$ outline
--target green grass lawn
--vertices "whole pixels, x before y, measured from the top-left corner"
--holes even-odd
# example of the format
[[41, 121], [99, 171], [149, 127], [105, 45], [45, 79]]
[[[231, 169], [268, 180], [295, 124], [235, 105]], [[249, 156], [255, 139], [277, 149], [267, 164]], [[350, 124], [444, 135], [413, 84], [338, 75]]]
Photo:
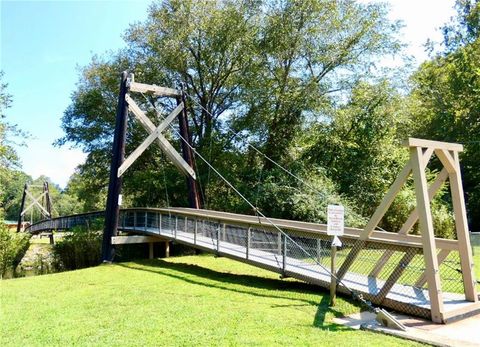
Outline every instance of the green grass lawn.
[[358, 307], [343, 298], [337, 299], [337, 306], [332, 309], [328, 307], [329, 297], [323, 289], [291, 280], [279, 280], [278, 275], [227, 259], [203, 255], [106, 265], [82, 270], [49, 275], [0, 281], [1, 291], [0, 346], [63, 346], [67, 345], [110, 346], [147, 346], [170, 345], [183, 346], [198, 345], [209, 346], [213, 345], [232, 346], [240, 345], [337, 346], [384, 346], [417, 345], [411, 342], [363, 331], [355, 331], [332, 323], [331, 318], [358, 311]]

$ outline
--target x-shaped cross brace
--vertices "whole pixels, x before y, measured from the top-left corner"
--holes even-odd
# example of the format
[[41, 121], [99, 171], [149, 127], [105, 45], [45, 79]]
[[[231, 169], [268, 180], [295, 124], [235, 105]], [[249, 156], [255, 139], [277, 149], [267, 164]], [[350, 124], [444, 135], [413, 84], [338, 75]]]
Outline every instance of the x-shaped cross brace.
[[36, 205], [44, 215], [48, 218], [50, 218], [51, 217], [49, 212], [39, 203], [39, 200], [47, 194], [47, 192], [45, 191], [37, 198], [36, 198], [27, 190], [24, 192], [31, 198], [33, 202], [21, 212], [21, 216], [25, 215], [26, 212], [34, 206]]
[[125, 99], [129, 106], [129, 108], [149, 134], [149, 136], [143, 141], [141, 145], [137, 147], [118, 169], [117, 176], [120, 177], [149, 146], [155, 140], [161, 149], [177, 168], [185, 174], [190, 176], [196, 179], [195, 172], [162, 134], [162, 133], [177, 116], [183, 110], [184, 104], [180, 103], [170, 114], [167, 118], [166, 117], [157, 128], [128, 94], [126, 94]]

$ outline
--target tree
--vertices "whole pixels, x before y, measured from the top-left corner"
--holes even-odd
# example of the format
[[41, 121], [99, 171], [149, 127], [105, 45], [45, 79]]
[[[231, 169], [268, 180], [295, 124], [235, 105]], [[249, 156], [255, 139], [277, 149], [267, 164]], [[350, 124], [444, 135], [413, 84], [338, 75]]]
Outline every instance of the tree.
[[401, 146], [401, 142], [405, 139], [409, 121], [403, 110], [403, 97], [385, 80], [375, 84], [359, 82], [352, 91], [347, 103], [338, 108], [332, 109], [330, 115], [306, 132], [307, 136], [305, 145], [304, 158], [310, 162], [314, 162], [325, 169], [328, 177], [332, 177], [338, 183], [340, 193], [345, 194], [356, 203], [362, 215], [371, 215], [387, 190], [406, 161], [408, 154]]
[[457, 12], [456, 17], [452, 18], [452, 21], [442, 27], [443, 37], [443, 45], [445, 49], [445, 54], [447, 54], [455, 51], [461, 47], [472, 43], [478, 39], [480, 31], [480, 2], [477, 0], [456, 0], [455, 5]]
[[[399, 46], [394, 36], [398, 25], [387, 20], [385, 7], [379, 4], [364, 5], [351, 1], [201, 1], [187, 1], [172, 0], [155, 3], [151, 6], [147, 20], [131, 27], [125, 34], [127, 48], [106, 59], [96, 58], [82, 71], [77, 89], [72, 96], [72, 103], [65, 113], [61, 123], [67, 135], [59, 141], [60, 145], [69, 142], [81, 147], [89, 154], [86, 163], [79, 168], [79, 177], [87, 182], [82, 190], [86, 195], [104, 191], [106, 187], [118, 84], [118, 72], [128, 68], [135, 73], [137, 81], [175, 86], [182, 82], [188, 95], [188, 106], [194, 143], [197, 149], [244, 191], [250, 192], [265, 165], [265, 179], [271, 167], [257, 158], [257, 154], [247, 151], [239, 139], [224, 128], [227, 124], [266, 151], [268, 155], [284, 164], [296, 159], [289, 153], [307, 118], [320, 118], [334, 102], [332, 94], [351, 88], [355, 81], [368, 72], [377, 56], [396, 52]], [[148, 149], [130, 169], [124, 180], [124, 194], [132, 204], [157, 205], [164, 203], [184, 204], [184, 181], [172, 167], [163, 160], [158, 149], [153, 147]], [[210, 177], [207, 166], [197, 162], [205, 194], [216, 194], [223, 184]], [[169, 109], [172, 105], [164, 100], [156, 101], [147, 95], [134, 98], [145, 109]], [[145, 138], [144, 130], [129, 125], [127, 154]], [[166, 180], [168, 188], [167, 198], [162, 197]], [[158, 173], [160, 167], [164, 168], [165, 179]], [[232, 205], [239, 206], [239, 202], [232, 198]], [[217, 197], [211, 196], [210, 203]]]
[[19, 159], [10, 139], [13, 134], [18, 133], [15, 127], [6, 122], [6, 110], [11, 106], [12, 96], [6, 91], [8, 84], [3, 82], [4, 73], [0, 70], [0, 218], [3, 218], [3, 215], [6, 202], [6, 191], [9, 185], [13, 180], [13, 170], [19, 167]]
[[29, 239], [30, 235], [23, 233], [16, 233], [11, 231], [2, 223], [0, 223], [0, 280], [6, 275], [7, 271], [12, 270], [20, 262], [23, 255], [28, 248], [29, 244]]
[[[267, 15], [263, 18], [257, 43], [257, 51], [260, 69], [256, 73], [256, 77], [249, 80], [245, 90], [247, 108], [246, 117], [251, 129], [256, 129], [257, 136], [264, 140], [265, 153], [277, 161], [288, 163], [294, 158], [288, 155], [295, 138], [307, 118], [314, 119], [322, 118], [326, 109], [335, 102], [334, 97], [338, 98], [341, 92], [350, 90], [359, 79], [371, 72], [371, 68], [375, 61], [385, 54], [393, 54], [399, 50], [401, 44], [394, 38], [399, 23], [393, 23], [386, 19], [387, 10], [383, 5], [377, 4], [364, 5], [351, 1], [279, 1], [267, 2]], [[271, 162], [266, 161], [267, 168], [271, 168]]]
[[480, 105], [480, 72], [478, 63], [480, 59], [479, 17], [480, 3], [471, 1], [457, 1], [457, 9], [459, 13], [456, 23], [444, 29], [446, 33], [444, 41], [447, 48], [429, 61], [424, 63], [412, 77], [413, 85], [410, 102], [410, 110], [417, 124], [416, 135], [442, 141], [456, 142], [464, 144], [464, 151], [461, 155], [462, 172], [470, 229], [480, 231], [480, 173], [478, 169], [480, 161], [480, 111], [478, 105]]

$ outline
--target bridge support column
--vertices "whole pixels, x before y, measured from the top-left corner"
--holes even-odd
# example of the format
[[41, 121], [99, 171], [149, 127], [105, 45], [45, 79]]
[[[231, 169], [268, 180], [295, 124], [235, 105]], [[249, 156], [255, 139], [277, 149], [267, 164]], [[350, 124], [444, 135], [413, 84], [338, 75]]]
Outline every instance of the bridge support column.
[[117, 231], [119, 215], [119, 195], [121, 191], [122, 181], [122, 177], [118, 177], [118, 170], [124, 161], [125, 155], [125, 147], [127, 123], [128, 111], [128, 105], [125, 100], [128, 89], [127, 83], [128, 77], [127, 71], [124, 71], [121, 76], [120, 88], [117, 111], [115, 129], [112, 152], [112, 158], [110, 170], [110, 175], [108, 192], [105, 215], [105, 225], [102, 246], [102, 262], [110, 262], [114, 260], [115, 249], [111, 242], [111, 238], [117, 235]]
[[149, 244], [149, 259], [153, 259], [154, 257], [154, 244], [155, 243], [151, 242]]
[[[182, 112], [178, 115], [180, 136], [181, 135], [185, 141], [181, 140], [181, 144], [182, 154], [184, 159], [193, 170], [195, 170], [194, 154], [192, 149], [190, 147], [192, 142], [191, 137], [189, 132], [187, 110], [185, 93], [182, 84], [182, 93], [181, 97], [177, 97], [177, 106], [183, 102], [184, 106]], [[188, 175], [186, 179], [187, 181], [189, 207], [197, 209], [201, 208], [202, 202], [201, 197], [199, 193], [196, 181], [192, 176]], [[188, 140], [188, 144], [184, 142]]]
[[165, 258], [168, 258], [170, 255], [170, 243], [169, 241], [165, 241], [164, 245], [165, 249], [164, 247], [165, 251]]

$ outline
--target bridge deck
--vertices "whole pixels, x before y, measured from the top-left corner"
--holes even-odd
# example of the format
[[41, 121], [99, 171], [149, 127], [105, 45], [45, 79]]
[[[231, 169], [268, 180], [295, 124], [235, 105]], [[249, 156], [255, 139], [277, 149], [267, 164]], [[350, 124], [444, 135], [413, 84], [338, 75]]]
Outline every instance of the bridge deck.
[[[287, 256], [284, 263], [282, 255], [256, 249], [249, 249], [247, 254], [247, 247], [224, 241], [217, 242], [217, 239], [203, 235], [199, 233], [195, 235], [191, 232], [187, 232], [179, 230], [153, 228], [149, 227], [145, 228], [121, 227], [125, 231], [138, 232], [151, 235], [159, 236], [221, 255], [245, 262], [292, 277], [329, 288], [330, 278], [329, 271], [315, 263], [311, 263]], [[428, 290], [411, 286], [395, 283], [384, 300], [383, 305], [398, 308], [399, 304], [414, 307], [426, 316], [430, 315], [430, 304]], [[356, 273], [347, 273], [342, 282], [352, 290], [362, 293], [367, 299], [374, 298], [379, 293], [385, 282], [379, 279]], [[470, 306], [472, 303], [465, 300], [463, 294], [451, 293], [444, 293], [444, 299], [445, 311], [455, 311]]]

